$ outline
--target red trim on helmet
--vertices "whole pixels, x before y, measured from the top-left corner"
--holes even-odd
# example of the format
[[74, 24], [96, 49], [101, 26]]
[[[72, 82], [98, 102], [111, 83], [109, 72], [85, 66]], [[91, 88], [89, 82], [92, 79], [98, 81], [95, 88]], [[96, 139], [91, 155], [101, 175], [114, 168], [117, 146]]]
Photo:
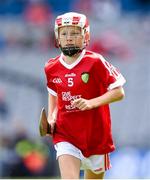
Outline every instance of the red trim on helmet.
[[56, 22], [58, 26], [61, 26], [62, 24], [62, 18], [58, 18], [57, 20], [56, 18]]
[[82, 17], [75, 17], [74, 15], [72, 23], [73, 25], [78, 24], [81, 18]]
[[84, 28], [88, 27], [89, 25], [88, 19], [86, 17], [86, 22]]

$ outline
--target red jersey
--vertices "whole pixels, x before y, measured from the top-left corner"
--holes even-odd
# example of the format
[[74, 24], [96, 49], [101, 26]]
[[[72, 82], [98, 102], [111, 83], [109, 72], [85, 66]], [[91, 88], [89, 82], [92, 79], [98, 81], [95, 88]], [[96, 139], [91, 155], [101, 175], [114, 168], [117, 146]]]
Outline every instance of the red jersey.
[[104, 59], [101, 55], [87, 50], [83, 50], [81, 54], [75, 62], [70, 65], [66, 64], [63, 60], [63, 54], [55, 58], [48, 61], [45, 66], [45, 72], [47, 80], [47, 87], [49, 92], [53, 95], [58, 97], [58, 111], [56, 123], [56, 130], [53, 137], [54, 144], [59, 142], [66, 141], [71, 143], [77, 147], [81, 150], [85, 157], [92, 155], [109, 153], [115, 149], [112, 138], [111, 127], [111, 118], [110, 116], [109, 105], [104, 105], [94, 109], [83, 111], [81, 111], [72, 105], [71, 101], [78, 98], [92, 99], [102, 95], [111, 89], [121, 86], [126, 82], [124, 78], [117, 69]]

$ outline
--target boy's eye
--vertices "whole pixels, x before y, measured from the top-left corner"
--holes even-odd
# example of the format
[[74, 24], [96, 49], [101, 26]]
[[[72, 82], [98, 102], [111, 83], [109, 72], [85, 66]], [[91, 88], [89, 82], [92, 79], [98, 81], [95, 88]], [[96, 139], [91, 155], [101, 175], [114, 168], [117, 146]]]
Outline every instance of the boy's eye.
[[65, 31], [64, 33], [61, 33], [61, 35], [66, 35]]
[[77, 32], [74, 32], [70, 34], [74, 35], [79, 35], [79, 33]]
[[[70, 36], [79, 35], [81, 33], [77, 32], [72, 32], [71, 34], [70, 32]], [[63, 36], [69, 35], [68, 33], [64, 32], [60, 34]]]

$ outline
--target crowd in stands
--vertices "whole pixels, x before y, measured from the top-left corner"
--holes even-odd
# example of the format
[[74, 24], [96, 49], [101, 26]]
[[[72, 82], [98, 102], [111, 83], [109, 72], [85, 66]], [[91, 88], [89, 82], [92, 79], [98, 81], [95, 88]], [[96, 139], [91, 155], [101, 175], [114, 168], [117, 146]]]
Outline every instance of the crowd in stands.
[[[39, 49], [45, 50], [49, 50], [49, 48], [54, 48], [54, 42], [53, 25], [56, 15], [69, 11], [75, 11], [84, 13], [91, 19], [95, 19], [98, 21], [103, 22], [108, 21], [112, 22], [123, 14], [127, 14], [131, 13], [138, 14], [140, 13], [144, 15], [149, 13], [150, 1], [146, 0], [142, 1], [143, 0], [112, 0], [114, 1], [108, 0], [87, 0], [89, 1], [84, 0], [80, 1], [80, 0], [74, 1], [76, 0], [64, 0], [58, 2], [54, 0], [6, 0], [4, 1], [0, 1], [0, 27], [1, 25], [0, 34], [0, 48], [16, 46], [23, 46], [23, 48], [39, 47]], [[98, 45], [103, 51], [107, 51], [108, 47], [102, 47], [102, 43], [98, 44]], [[96, 39], [96, 41], [93, 46], [97, 45], [97, 40], [94, 36], [93, 41]], [[121, 39], [119, 36], [117, 41]], [[101, 41], [101, 39], [98, 40]]]

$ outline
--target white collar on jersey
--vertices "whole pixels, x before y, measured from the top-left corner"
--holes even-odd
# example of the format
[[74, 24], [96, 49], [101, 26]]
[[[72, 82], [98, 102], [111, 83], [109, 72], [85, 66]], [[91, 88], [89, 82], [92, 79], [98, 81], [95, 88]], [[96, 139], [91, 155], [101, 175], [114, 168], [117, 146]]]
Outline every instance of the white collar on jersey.
[[86, 50], [84, 48], [82, 52], [80, 55], [77, 59], [76, 61], [71, 64], [67, 64], [63, 59], [63, 53], [61, 53], [61, 55], [59, 59], [60, 63], [65, 67], [68, 69], [71, 69], [75, 67], [82, 59], [85, 54]]

